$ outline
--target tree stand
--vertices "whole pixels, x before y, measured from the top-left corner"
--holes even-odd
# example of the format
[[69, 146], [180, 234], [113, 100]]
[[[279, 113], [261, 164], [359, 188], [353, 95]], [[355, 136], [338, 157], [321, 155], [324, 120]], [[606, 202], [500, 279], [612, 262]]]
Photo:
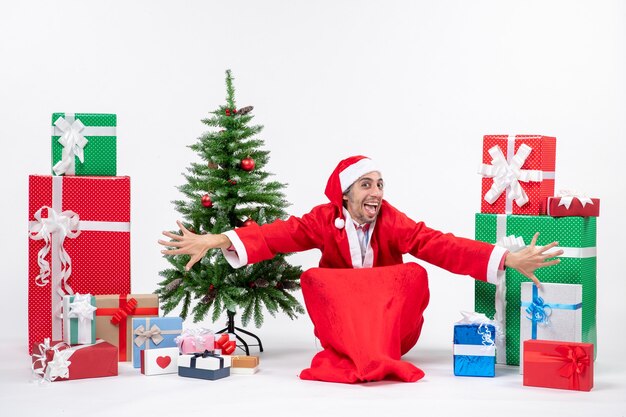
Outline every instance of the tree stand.
[[[243, 346], [237, 344], [237, 347], [245, 351], [246, 355], [250, 356], [249, 350], [249, 346], [259, 346], [260, 353], [264, 351], [262, 345], [260, 338], [253, 333], [250, 332], [235, 326], [234, 321], [234, 317], [236, 313], [233, 311], [227, 310], [227, 314], [228, 318], [227, 327], [216, 332], [216, 334], [224, 333], [225, 332], [235, 334], [237, 340], [241, 342]], [[243, 338], [238, 335], [236, 331], [250, 336], [257, 340], [258, 344], [249, 345]]]

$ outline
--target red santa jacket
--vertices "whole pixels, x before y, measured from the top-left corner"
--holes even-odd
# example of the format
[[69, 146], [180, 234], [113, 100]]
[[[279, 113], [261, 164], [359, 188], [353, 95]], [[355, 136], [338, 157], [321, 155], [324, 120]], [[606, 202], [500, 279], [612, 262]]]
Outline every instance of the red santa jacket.
[[276, 253], [286, 253], [317, 249], [321, 251], [320, 267], [331, 268], [354, 268], [395, 265], [403, 263], [402, 255], [408, 254], [456, 274], [469, 275], [476, 279], [496, 283], [497, 273], [506, 249], [486, 243], [459, 237], [429, 228], [422, 222], [415, 222], [384, 199], [375, 223], [370, 227], [370, 237], [364, 261], [362, 258], [355, 227], [345, 208], [346, 226], [338, 230], [334, 225], [334, 221], [337, 216], [337, 208], [331, 203], [317, 206], [300, 218], [293, 216], [285, 221], [280, 220], [262, 226], [254, 225], [226, 232], [236, 251], [224, 251], [225, 256], [234, 268], [272, 258]]

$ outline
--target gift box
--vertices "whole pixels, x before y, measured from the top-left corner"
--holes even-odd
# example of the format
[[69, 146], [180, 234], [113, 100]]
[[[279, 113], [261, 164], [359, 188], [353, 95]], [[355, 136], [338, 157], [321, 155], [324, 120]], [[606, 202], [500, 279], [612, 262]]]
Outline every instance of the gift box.
[[231, 333], [224, 333], [217, 337], [216, 335], [214, 349], [219, 353], [225, 355], [229, 355], [233, 353], [236, 349], [237, 345], [236, 344], [236, 335]]
[[142, 317], [158, 317], [159, 313], [159, 300], [156, 294], [117, 294], [115, 295], [99, 295], [95, 296], [97, 310], [96, 311], [96, 336], [118, 347], [119, 351], [119, 362], [130, 361], [132, 357], [132, 319]]
[[175, 348], [162, 348], [143, 350], [140, 351], [140, 363], [141, 373], [147, 375], [156, 375], [177, 373], [179, 352], [177, 347]]
[[523, 385], [530, 386], [553, 388], [584, 391], [590, 391], [593, 386], [594, 371], [593, 366], [594, 348], [593, 344], [558, 341], [532, 340], [525, 340], [524, 345], [524, 366]]
[[72, 346], [60, 341], [52, 342], [47, 339], [42, 343], [33, 345], [31, 350], [33, 354], [32, 359], [32, 367], [34, 372], [47, 382], [113, 376], [118, 375], [117, 347], [98, 339], [95, 344]]
[[178, 372], [179, 376], [202, 379], [213, 380], [221, 379], [230, 376], [230, 369], [229, 359], [218, 354], [207, 351], [201, 354], [200, 353], [184, 355], [180, 355], [178, 361]]
[[185, 329], [175, 340], [181, 354], [201, 353], [206, 350], [211, 351], [215, 349], [215, 335], [210, 329]]
[[63, 295], [75, 293], [88, 294], [124, 294], [130, 292], [130, 177], [59, 177], [34, 175], [29, 177], [29, 299], [28, 303], [29, 325], [29, 347], [47, 337], [57, 341], [63, 339], [61, 312]]
[[454, 329], [453, 346], [454, 358], [453, 362], [454, 366], [454, 374], [457, 376], [474, 376], [491, 377], [495, 376], [495, 344], [496, 330], [494, 326], [490, 324], [455, 324]]
[[103, 176], [116, 176], [116, 126], [117, 120], [115, 114], [65, 113], [52, 113], [52, 172], [56, 175]]
[[483, 139], [483, 162], [478, 171], [482, 176], [481, 213], [538, 215], [542, 213], [545, 198], [554, 195], [556, 138], [537, 135], [485, 135]]
[[78, 294], [64, 296], [63, 301], [63, 341], [69, 344], [94, 344], [96, 341], [96, 323], [94, 311], [96, 310], [95, 297], [89, 294], [82, 295]]
[[588, 217], [592, 216], [595, 217], [599, 217], [600, 200], [596, 198], [592, 198], [577, 196], [559, 196], [555, 197], [547, 197], [545, 204], [546, 209], [545, 213], [550, 216], [555, 217], [575, 216]]
[[[520, 334], [520, 352], [521, 356], [520, 365], [523, 365], [523, 340], [535, 339], [563, 341], [581, 342], [582, 334], [582, 286], [574, 284], [556, 284], [544, 283], [538, 289], [533, 283], [523, 282], [521, 287]], [[519, 372], [523, 372], [523, 366], [521, 366]]]
[[[245, 374], [250, 375], [258, 372], [259, 366], [259, 356], [238, 355], [230, 356], [230, 374]], [[226, 357], [226, 355], [223, 356]]]
[[175, 339], [182, 331], [182, 326], [183, 320], [179, 317], [158, 317], [154, 318], [148, 317], [143, 318], [132, 318], [132, 330], [133, 342], [132, 346], [133, 352], [133, 367], [140, 368], [141, 364], [140, 359], [140, 354], [141, 350], [171, 347], [177, 347]]
[[[564, 254], [559, 257], [560, 264], [536, 270], [535, 274], [542, 283], [578, 284], [582, 286], [582, 320], [581, 341], [596, 345], [593, 353], [597, 352], [596, 335], [596, 217], [561, 217], [476, 214], [476, 240], [500, 244], [506, 237], [515, 236], [522, 238], [524, 242], [530, 243], [535, 232], [539, 232], [537, 246], [543, 246], [555, 241], [559, 242], [559, 247], [551, 250], [564, 249]], [[531, 281], [511, 267], [501, 274], [506, 275], [497, 286], [484, 282], [475, 282], [475, 310], [495, 319], [504, 331], [505, 350], [498, 349], [496, 362], [512, 365], [520, 365], [520, 327], [521, 283]]]

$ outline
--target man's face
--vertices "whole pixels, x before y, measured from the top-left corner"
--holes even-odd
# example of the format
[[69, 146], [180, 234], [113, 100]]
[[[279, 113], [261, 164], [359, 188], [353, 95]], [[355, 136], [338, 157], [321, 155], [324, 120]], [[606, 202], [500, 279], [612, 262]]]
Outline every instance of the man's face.
[[375, 220], [380, 210], [383, 194], [384, 183], [379, 173], [375, 171], [366, 174], [360, 177], [343, 196], [346, 207], [353, 220], [360, 224], [371, 223]]

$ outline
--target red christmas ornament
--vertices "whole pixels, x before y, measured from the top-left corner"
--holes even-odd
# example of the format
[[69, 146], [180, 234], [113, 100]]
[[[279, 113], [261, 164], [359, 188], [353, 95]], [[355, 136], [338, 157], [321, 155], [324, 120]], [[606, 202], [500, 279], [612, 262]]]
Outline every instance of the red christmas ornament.
[[252, 218], [248, 218], [247, 220], [242, 223], [242, 227], [247, 227], [252, 225], [256, 225], [256, 223]]
[[232, 185], [236, 185], [237, 183], [235, 180], [231, 179], [229, 179], [228, 182]]
[[213, 203], [211, 200], [210, 196], [207, 194], [206, 194], [202, 197], [201, 201], [203, 206], [208, 208], [212, 207]]
[[228, 109], [225, 109], [225, 112], [226, 116], [231, 116], [231, 112], [230, 109], [226, 108]]
[[240, 165], [243, 170], [248, 172], [252, 171], [255, 167], [255, 163], [254, 159], [248, 156], [241, 161]]
[[235, 108], [233, 108], [232, 111], [234, 114], [237, 114], [237, 109]]

